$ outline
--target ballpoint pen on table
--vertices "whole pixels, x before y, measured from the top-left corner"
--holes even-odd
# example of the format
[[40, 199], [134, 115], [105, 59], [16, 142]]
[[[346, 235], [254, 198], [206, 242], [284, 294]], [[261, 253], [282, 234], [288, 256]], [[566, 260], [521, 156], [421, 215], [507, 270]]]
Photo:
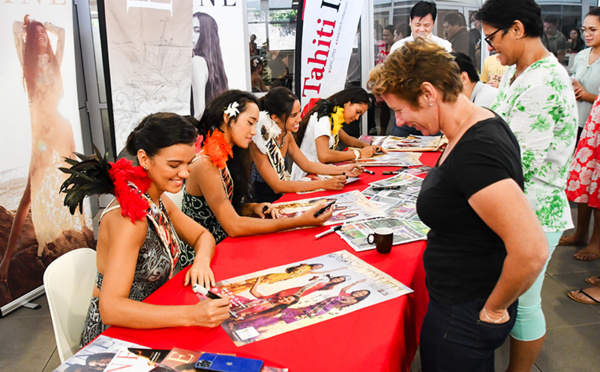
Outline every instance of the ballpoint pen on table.
[[363, 169], [363, 172], [373, 175], [375, 175], [375, 172], [367, 169]]
[[386, 190], [402, 188], [402, 185], [393, 185], [391, 186], [387, 186], [379, 187], [375, 186], [371, 188], [375, 191], [377, 191]]
[[341, 229], [343, 225], [338, 225], [323, 232], [316, 235], [314, 239], [318, 239], [329, 234], [339, 230]]

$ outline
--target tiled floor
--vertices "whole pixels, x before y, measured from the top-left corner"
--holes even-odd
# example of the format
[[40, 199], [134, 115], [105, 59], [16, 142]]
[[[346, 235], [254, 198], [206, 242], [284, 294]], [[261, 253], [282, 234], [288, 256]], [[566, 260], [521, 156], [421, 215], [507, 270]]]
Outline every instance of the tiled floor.
[[[544, 311], [546, 315], [548, 330], [545, 344], [532, 371], [551, 372], [594, 372], [600, 370], [600, 306], [579, 304], [566, 297], [567, 291], [586, 287], [585, 278], [595, 275], [600, 275], [600, 260], [592, 262], [581, 262], [573, 259], [572, 254], [577, 251], [575, 247], [557, 247], [548, 266], [542, 294]], [[57, 354], [51, 321], [45, 296], [33, 301], [41, 305], [41, 310], [31, 310], [22, 308], [0, 319], [0, 371], [51, 371], [60, 364]], [[508, 363], [508, 342], [496, 352], [496, 371], [503, 371]], [[421, 370], [418, 356], [411, 370], [415, 372]]]

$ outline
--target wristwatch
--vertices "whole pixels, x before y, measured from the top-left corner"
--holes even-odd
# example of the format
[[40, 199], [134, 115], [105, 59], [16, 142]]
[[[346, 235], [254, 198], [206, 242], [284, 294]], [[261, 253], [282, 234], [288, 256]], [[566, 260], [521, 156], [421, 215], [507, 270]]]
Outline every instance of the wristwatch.
[[358, 160], [361, 156], [361, 154], [359, 150], [355, 149], [353, 151], [355, 156], [355, 160]]

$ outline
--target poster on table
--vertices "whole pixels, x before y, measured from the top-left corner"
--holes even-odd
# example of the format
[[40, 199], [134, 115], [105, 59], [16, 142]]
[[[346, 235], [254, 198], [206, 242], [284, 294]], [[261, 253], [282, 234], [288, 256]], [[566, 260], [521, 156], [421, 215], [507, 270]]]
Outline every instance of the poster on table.
[[354, 191], [322, 197], [308, 199], [304, 199], [291, 202], [283, 202], [274, 204], [279, 210], [281, 217], [289, 218], [298, 216], [319, 205], [326, 205], [333, 202], [333, 215], [324, 224], [324, 226], [342, 223], [346, 223], [369, 218], [382, 217], [384, 216], [383, 212], [378, 205], [370, 202], [362, 193], [354, 189]]
[[50, 262], [65, 252], [81, 247], [95, 247], [90, 216], [85, 217], [78, 213], [72, 216], [64, 205], [59, 189], [66, 176], [57, 168], [67, 165], [63, 159], [72, 155], [73, 150], [83, 152], [83, 145], [77, 98], [73, 24], [73, 6], [70, 0], [58, 1], [18, 1], [0, 3], [0, 42], [3, 52], [0, 73], [0, 110], [2, 114], [0, 146], [0, 306], [4, 307], [0, 313], [8, 311], [8, 304], [42, 285], [43, 272]]
[[302, 67], [296, 83], [296, 92], [303, 106], [307, 104], [311, 98], [324, 98], [344, 89], [349, 64], [354, 41], [362, 9], [363, 0], [337, 0], [333, 1], [313, 0], [304, 0], [302, 12], [298, 18], [297, 45], [297, 65]]
[[410, 288], [388, 275], [363, 261], [346, 251], [340, 251], [334, 253], [249, 274], [219, 282], [213, 291], [227, 295], [231, 298], [233, 315], [221, 325], [237, 346], [240, 346], [334, 318], [413, 292]]
[[116, 148], [118, 154], [124, 147], [128, 136], [144, 117], [152, 113], [165, 111], [186, 115], [190, 113], [191, 86], [192, 22], [192, 3], [188, 1], [162, 1], [104, 0], [111, 90]]
[[129, 347], [138, 348], [143, 346], [133, 343], [120, 340], [102, 335], [100, 335], [92, 342], [79, 351], [54, 370], [54, 372], [75, 371], [79, 370], [86, 371], [84, 370], [94, 371], [97, 366], [107, 366], [118, 352], [125, 347]]
[[368, 236], [374, 233], [375, 229], [382, 227], [386, 227], [392, 229], [393, 233], [393, 245], [397, 245], [420, 240], [426, 240], [429, 228], [421, 222], [417, 220], [412, 220], [397, 218], [383, 218], [364, 221], [360, 221], [343, 225], [341, 229], [336, 233], [353, 248], [356, 252], [375, 249], [377, 245], [368, 242]]

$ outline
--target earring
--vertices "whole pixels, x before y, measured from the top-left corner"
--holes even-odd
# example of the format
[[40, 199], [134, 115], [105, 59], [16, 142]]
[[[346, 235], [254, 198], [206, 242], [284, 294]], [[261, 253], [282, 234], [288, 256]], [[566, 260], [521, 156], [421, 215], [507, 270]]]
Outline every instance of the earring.
[[143, 166], [144, 171], [147, 171], [148, 170], [146, 166]]
[[428, 105], [431, 106], [434, 104], [431, 102], [429, 102]]

